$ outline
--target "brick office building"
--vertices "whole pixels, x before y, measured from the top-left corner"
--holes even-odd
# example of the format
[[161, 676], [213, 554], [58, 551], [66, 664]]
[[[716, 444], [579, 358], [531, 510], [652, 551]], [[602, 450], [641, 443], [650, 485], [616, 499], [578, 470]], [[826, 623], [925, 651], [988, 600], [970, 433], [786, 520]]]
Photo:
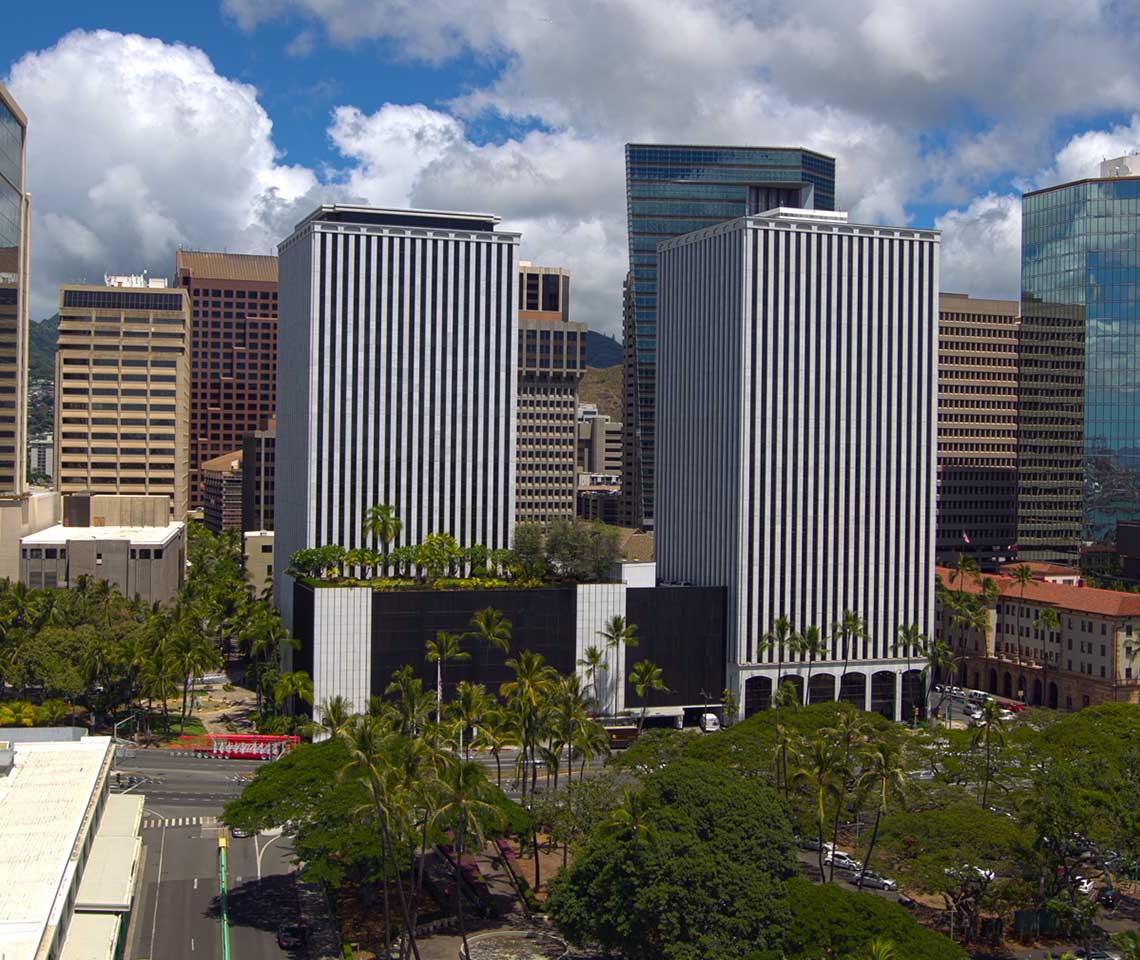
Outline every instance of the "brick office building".
[[275, 413], [277, 339], [277, 257], [179, 250], [176, 255], [176, 284], [189, 292], [191, 300], [190, 504], [193, 509], [204, 505], [203, 464], [240, 447], [246, 434], [254, 432]]

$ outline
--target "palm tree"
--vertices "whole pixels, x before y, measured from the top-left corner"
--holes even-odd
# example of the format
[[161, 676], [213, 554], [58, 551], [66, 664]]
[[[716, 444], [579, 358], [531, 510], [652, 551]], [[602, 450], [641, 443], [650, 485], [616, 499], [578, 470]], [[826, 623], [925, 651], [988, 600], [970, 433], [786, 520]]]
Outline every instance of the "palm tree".
[[[922, 674], [936, 679], [943, 678], [954, 669], [956, 660], [953, 651], [945, 641], [937, 637], [926, 644], [924, 651], [927, 662]], [[933, 717], [938, 717], [947, 695], [947, 683], [941, 679], [942, 687], [938, 702], [933, 711]], [[928, 679], [923, 685], [929, 685]]]
[[1001, 707], [996, 701], [989, 699], [981, 707], [982, 714], [971, 736], [972, 747], [983, 746], [985, 751], [985, 765], [982, 790], [980, 799], [983, 810], [987, 808], [988, 788], [992, 778], [992, 753], [995, 745], [1000, 749], [1006, 743], [1005, 722], [1001, 716]]
[[349, 752], [349, 760], [339, 774], [343, 777], [357, 777], [366, 785], [365, 791], [381, 833], [382, 848], [388, 863], [392, 864], [396, 874], [396, 883], [405, 937], [416, 959], [421, 960], [396, 855], [392, 832], [393, 822], [397, 815], [398, 798], [395, 794], [395, 778], [387, 757], [391, 734], [381, 719], [366, 715], [359, 718], [351, 724], [343, 735]]
[[383, 544], [383, 552], [385, 571], [387, 570], [387, 562], [391, 543], [397, 539], [402, 529], [402, 523], [396, 514], [394, 507], [387, 505], [374, 505], [367, 510], [362, 523], [364, 536], [370, 535], [377, 541]]
[[1048, 667], [1051, 656], [1051, 650], [1044, 644], [1051, 643], [1051, 634], [1060, 630], [1061, 623], [1059, 615], [1053, 607], [1046, 607], [1038, 614], [1037, 623], [1044, 635], [1043, 642], [1043, 650], [1042, 705], [1049, 705], [1047, 677]]
[[[638, 644], [635, 625], [626, 622], [625, 618], [620, 615], [616, 615], [604, 624], [604, 628], [597, 634], [602, 638], [607, 652], [624, 648], [636, 648]], [[613, 677], [613, 706], [612, 715], [616, 715], [617, 707], [618, 678], [621, 672], [619, 668], [611, 672], [607, 664], [607, 678]]]
[[328, 736], [333, 737], [341, 735], [347, 728], [352, 719], [352, 702], [342, 695], [337, 694], [323, 701], [320, 707], [321, 717], [317, 729], [325, 732]]
[[385, 695], [395, 698], [394, 706], [400, 733], [407, 737], [416, 737], [430, 716], [430, 696], [423, 690], [421, 678], [413, 676], [413, 668], [406, 664], [392, 673], [392, 679], [385, 689]]
[[893, 941], [878, 938], [874, 938], [867, 945], [863, 953], [859, 956], [859, 960], [898, 960], [899, 955]]
[[964, 588], [964, 584], [967, 577], [976, 581], [980, 581], [980, 569], [976, 561], [971, 556], [959, 553], [957, 561], [950, 573], [951, 587], [957, 580], [959, 593]]
[[504, 748], [517, 744], [513, 726], [502, 708], [493, 707], [484, 714], [474, 741], [476, 747], [490, 750], [496, 762], [497, 786], [502, 787], [501, 753]]
[[605, 654], [602, 649], [595, 645], [590, 645], [585, 649], [583, 658], [577, 660], [577, 666], [584, 668], [594, 703], [599, 704], [597, 681], [597, 670], [608, 670], [606, 663]]
[[[882, 742], [875, 742], [864, 756], [859, 781], [862, 786], [873, 788], [878, 796], [872, 836], [864, 862], [864, 871], [869, 868], [876, 842], [882, 815], [886, 810], [889, 799], [903, 795], [906, 784], [906, 772], [902, 762], [901, 751], [893, 745]], [[862, 871], [858, 878], [858, 890], [862, 888], [864, 875]]]
[[471, 630], [468, 635], [500, 650], [505, 654], [509, 653], [510, 643], [512, 635], [512, 623], [500, 612], [489, 606], [475, 612], [472, 616], [470, 622]]
[[[870, 729], [865, 716], [860, 712], [846, 709], [841, 715], [834, 732], [843, 746], [842, 777], [842, 789], [841, 802], [837, 804], [833, 822], [832, 843], [833, 849], [837, 846], [840, 815], [846, 805], [847, 794], [853, 785], [852, 776], [852, 750], [856, 745], [866, 741]], [[829, 882], [834, 880], [834, 860], [829, 873]]]
[[842, 645], [844, 662], [837, 692], [837, 699], [841, 699], [843, 679], [846, 677], [849, 664], [851, 642], [866, 638], [867, 632], [864, 620], [855, 613], [845, 609], [839, 621], [832, 626], [832, 637], [839, 635]]
[[777, 675], [776, 682], [773, 688], [773, 703], [776, 713], [776, 725], [780, 724], [779, 711], [780, 706], [779, 691], [782, 678], [782, 668], [786, 648], [790, 648], [791, 640], [795, 633], [790, 622], [786, 616], [782, 615], [775, 620], [771, 630], [763, 636], [761, 643], [762, 649], [767, 653], [775, 653], [777, 658]]
[[[537, 747], [541, 734], [545, 711], [555, 686], [557, 674], [547, 665], [541, 655], [530, 651], [523, 651], [518, 657], [507, 660], [506, 665], [514, 671], [515, 679], [502, 683], [499, 694], [514, 705], [512, 715], [516, 723], [521, 747], [519, 758], [521, 762], [529, 762], [531, 774], [531, 794], [536, 789], [537, 773], [535, 762]], [[525, 796], [525, 777], [523, 777], [523, 791]]]
[[840, 754], [835, 744], [824, 736], [818, 736], [808, 744], [807, 761], [795, 774], [796, 783], [809, 783], [815, 793], [818, 834], [818, 856], [821, 879], [824, 872], [824, 830], [826, 819], [826, 807], [829, 799], [837, 800], [842, 794], [842, 782], [843, 772]]
[[292, 714], [294, 706], [294, 698], [298, 698], [309, 705], [313, 704], [313, 686], [312, 679], [306, 671], [293, 671], [282, 674], [274, 686], [274, 700], [278, 708], [287, 701], [288, 705], [288, 711]]
[[635, 850], [643, 843], [651, 843], [655, 837], [655, 832], [649, 818], [650, 808], [640, 792], [632, 787], [626, 786], [623, 791], [622, 801], [612, 809], [605, 819], [599, 823], [597, 830], [600, 835], [614, 837], [627, 835], [632, 839]]
[[780, 789], [782, 784], [786, 802], [790, 799], [790, 786], [788, 774], [788, 761], [790, 756], [796, 754], [799, 737], [782, 724], [777, 724], [775, 728], [775, 751], [773, 757], [777, 793]]
[[811, 676], [814, 660], [824, 652], [826, 640], [824, 635], [820, 628], [814, 625], [805, 628], [800, 636], [800, 645], [802, 653], [808, 657], [808, 667], [807, 676], [804, 688], [803, 703], [805, 707], [809, 704]]
[[[963, 594], [951, 611], [950, 626], [959, 628], [959, 653], [964, 656], [966, 652], [966, 631], [978, 631], [982, 636], [982, 644], [988, 657], [988, 645], [986, 641], [986, 632], [989, 624], [987, 610], [981, 599]], [[947, 682], [952, 684], [955, 678], [943, 679], [944, 695]]]
[[491, 707], [492, 701], [483, 684], [473, 684], [462, 680], [456, 687], [456, 696], [450, 707], [455, 718], [460, 746], [465, 759], [470, 759], [470, 741], [465, 739], [465, 733], [468, 728], [476, 728], [482, 725], [484, 719]]
[[[581, 679], [577, 673], [571, 673], [559, 678], [553, 697], [553, 709], [552, 722], [556, 737], [567, 750], [567, 782], [572, 783], [573, 770], [574, 748], [583, 725], [590, 722], [587, 706], [588, 702], [581, 689]], [[557, 789], [557, 776], [554, 784]]]
[[459, 635], [443, 631], [438, 631], [435, 640], [428, 640], [426, 644], [425, 660], [429, 663], [435, 663], [437, 667], [436, 702], [436, 724], [441, 722], [443, 698], [443, 667], [448, 660], [461, 661], [470, 660], [470, 654], [461, 648], [461, 639]]
[[1025, 592], [1026, 587], [1034, 580], [1032, 569], [1026, 564], [1022, 563], [1015, 568], [1012, 575], [1013, 580], [1017, 583], [1020, 589], [1020, 602], [1016, 619], [1017, 629], [1017, 664], [1021, 665], [1021, 636], [1020, 629], [1022, 608], [1024, 604]]
[[[907, 665], [905, 674], [911, 673], [911, 660], [913, 651], [924, 649], [926, 638], [916, 623], [907, 625], [900, 625], [897, 630], [897, 642], [904, 649]], [[914, 707], [917, 711], [917, 703]]]
[[643, 701], [637, 729], [639, 736], [642, 730], [648, 706], [648, 694], [653, 691], [667, 691], [668, 689], [664, 682], [661, 669], [649, 660], [642, 660], [635, 664], [630, 673], [629, 680], [637, 695]]
[[457, 913], [463, 942], [463, 956], [470, 957], [462, 905], [462, 859], [468, 840], [477, 852], [487, 846], [483, 823], [489, 820], [493, 822], [500, 820], [500, 810], [487, 799], [489, 785], [480, 765], [475, 762], [465, 761], [452, 763], [445, 767], [439, 779], [439, 804], [435, 812], [436, 820], [455, 830], [455, 896]]

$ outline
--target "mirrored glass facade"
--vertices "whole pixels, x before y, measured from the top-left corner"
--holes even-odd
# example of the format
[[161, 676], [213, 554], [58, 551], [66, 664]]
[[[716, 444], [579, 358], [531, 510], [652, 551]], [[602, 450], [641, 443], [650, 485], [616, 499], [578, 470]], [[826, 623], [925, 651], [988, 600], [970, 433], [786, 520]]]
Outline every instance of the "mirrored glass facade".
[[27, 321], [26, 291], [28, 258], [26, 197], [24, 191], [24, 152], [25, 120], [4, 87], [0, 85], [0, 495], [22, 493], [25, 474], [26, 335]]
[[1023, 553], [1074, 552], [1078, 540], [1099, 541], [1114, 533], [1117, 520], [1140, 520], [1140, 177], [1086, 180], [1028, 194], [1023, 197], [1022, 292], [1022, 386], [1020, 399], [1019, 482], [1019, 540]]
[[635, 431], [633, 446], [638, 483], [622, 483], [625, 495], [637, 495], [637, 503], [626, 505], [623, 514], [641, 525], [652, 526], [655, 500], [656, 392], [657, 247], [659, 242], [741, 216], [762, 212], [779, 206], [834, 210], [835, 158], [796, 148], [688, 146], [647, 144], [626, 144], [627, 211], [632, 302], [625, 328], [633, 330], [634, 350], [626, 343], [625, 429]]

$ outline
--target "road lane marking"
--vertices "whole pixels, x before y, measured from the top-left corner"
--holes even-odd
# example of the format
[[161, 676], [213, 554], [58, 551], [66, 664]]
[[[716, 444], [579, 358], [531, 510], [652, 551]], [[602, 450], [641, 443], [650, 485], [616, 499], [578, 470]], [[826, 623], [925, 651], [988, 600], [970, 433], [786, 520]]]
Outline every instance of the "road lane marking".
[[152, 918], [152, 930], [150, 939], [149, 956], [154, 957], [154, 945], [156, 930], [158, 909], [161, 886], [162, 868], [164, 852], [165, 834], [166, 831], [164, 823], [160, 844], [160, 852], [154, 902], [154, 910]]
[[198, 879], [196, 876], [194, 879], [193, 885], [193, 889], [197, 891], [198, 885]]

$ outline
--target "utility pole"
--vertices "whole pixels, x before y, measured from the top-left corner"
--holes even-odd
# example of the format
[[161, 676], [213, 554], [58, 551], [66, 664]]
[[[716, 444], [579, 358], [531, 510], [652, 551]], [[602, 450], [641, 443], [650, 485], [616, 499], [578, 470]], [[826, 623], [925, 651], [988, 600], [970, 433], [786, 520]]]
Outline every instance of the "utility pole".
[[219, 872], [219, 888], [220, 904], [222, 960], [230, 960], [229, 928], [227, 894], [227, 861], [228, 839], [223, 828], [219, 831], [218, 842]]

